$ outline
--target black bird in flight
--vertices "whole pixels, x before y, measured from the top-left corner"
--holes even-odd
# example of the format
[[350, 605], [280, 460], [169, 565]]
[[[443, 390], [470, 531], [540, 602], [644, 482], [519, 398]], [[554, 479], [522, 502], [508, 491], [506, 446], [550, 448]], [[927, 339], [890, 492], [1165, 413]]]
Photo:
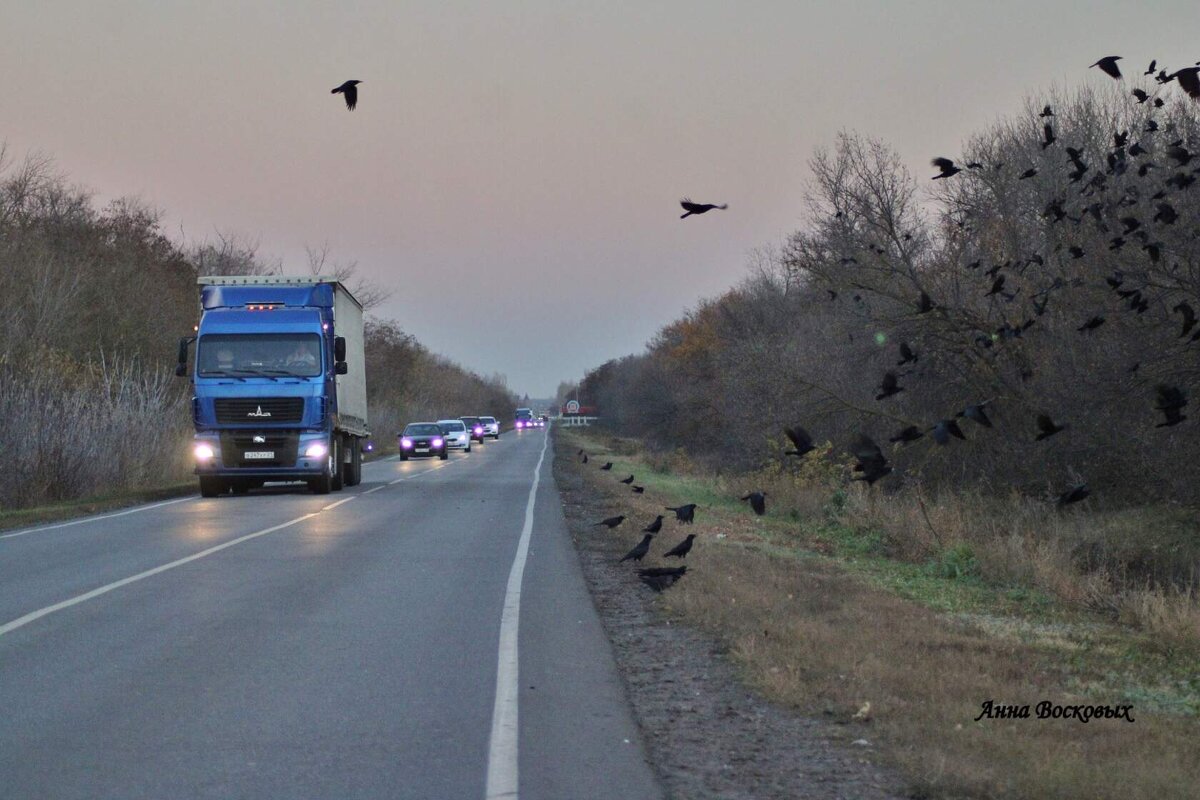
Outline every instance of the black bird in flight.
[[1053, 421], [1051, 417], [1045, 414], [1038, 414], [1036, 422], [1039, 432], [1034, 441], [1041, 441], [1050, 437], [1066, 429], [1066, 425], [1058, 425]]
[[663, 557], [677, 557], [681, 559], [685, 558], [693, 547], [694, 541], [696, 534], [687, 534], [687, 537], [665, 553]]
[[613, 466], [613, 462], [607, 462], [599, 468], [603, 471], [610, 471]]
[[634, 476], [632, 473], [629, 477], [618, 482], [628, 485], [632, 485], [634, 480]]
[[1053, 128], [1050, 123], [1045, 123], [1043, 127], [1043, 139], [1041, 146], [1043, 150], [1054, 144], [1057, 140], [1055, 136]]
[[611, 517], [594, 524], [594, 526], [600, 526], [602, 525], [607, 527], [611, 530], [620, 525], [624, 521], [625, 517], [623, 514], [619, 516]]
[[1181, 69], [1166, 78], [1166, 82], [1172, 79], [1176, 80], [1187, 95], [1194, 99], [1200, 99], [1200, 66], [1193, 66]]
[[1149, 68], [1142, 74], [1147, 75], [1153, 75], [1156, 69], [1157, 62], [1156, 58], [1150, 62]]
[[938, 175], [933, 176], [933, 180], [948, 178], [961, 172], [961, 168], [957, 167], [951, 159], [940, 157], [932, 159], [931, 165], [940, 170]]
[[1164, 384], [1160, 384], [1156, 387], [1157, 397], [1155, 408], [1165, 414], [1165, 421], [1156, 425], [1155, 427], [1171, 427], [1187, 419], [1181, 412], [1188, 402], [1186, 397], [1181, 389]]
[[1109, 76], [1115, 79], [1121, 79], [1122, 75], [1116, 62], [1123, 58], [1120, 56], [1107, 56], [1099, 60], [1089, 67], [1098, 67]]
[[679, 507], [664, 507], [668, 510], [675, 512], [677, 521], [684, 524], [692, 524], [694, 521], [694, 514], [697, 504], [687, 504]]
[[1037, 168], [1029, 168], [1019, 176], [1018, 180], [1023, 180], [1031, 178], [1038, 174]]
[[900, 349], [901, 360], [895, 366], [902, 366], [906, 364], [913, 363], [915, 364], [919, 358], [918, 354], [905, 342], [901, 342], [899, 349]]
[[1093, 331], [1104, 324], [1106, 320], [1103, 316], [1094, 316], [1077, 329], [1080, 332], [1088, 332]]
[[859, 462], [853, 467], [854, 471], [863, 473], [861, 477], [851, 479], [853, 480], [864, 480], [870, 485], [892, 472], [892, 468], [878, 446], [870, 438], [860, 433], [851, 445], [851, 452]]
[[649, 525], [643, 529], [644, 533], [656, 534], [661, 530], [664, 517], [661, 515], [657, 515], [655, 520]]
[[795, 427], [785, 428], [784, 432], [795, 448], [795, 450], [785, 451], [784, 455], [794, 455], [802, 457], [816, 448], [811, 437], [804, 428], [797, 426]]
[[1038, 116], [1042, 118], [1053, 117], [1054, 115], [1052, 109], [1050, 105], [1045, 105], [1043, 110]]
[[641, 580], [654, 591], [661, 592], [673, 585], [686, 573], [687, 567], [681, 566], [677, 568], [668, 568], [662, 567], [642, 569], [638, 573]]
[[898, 385], [898, 379], [895, 373], [890, 371], [885, 374], [879, 387], [880, 393], [874, 398], [878, 401], [897, 394], [905, 390]]
[[917, 305], [917, 314], [925, 314], [932, 310], [935, 306], [928, 294], [922, 290]]
[[653, 538], [653, 534], [646, 534], [640, 543], [630, 550], [626, 555], [622, 557], [618, 563], [622, 563], [627, 560], [641, 561], [648, 552]]
[[953, 418], [938, 421], [931, 430], [936, 443], [940, 445], [947, 445], [951, 436], [965, 441], [966, 438], [961, 429]]
[[909, 443], [917, 440], [923, 437], [923, 432], [916, 426], [908, 426], [894, 436], [889, 438], [889, 441], [893, 443]]
[[1085, 484], [1081, 484], [1071, 488], [1059, 495], [1057, 501], [1057, 505], [1061, 507], [1081, 501], [1090, 495], [1090, 491]]
[[985, 412], [985, 406], [989, 403], [987, 402], [967, 406], [964, 410], [955, 415], [958, 417], [962, 417], [970, 419], [984, 427], [993, 428], [992, 422]]
[[1132, 90], [1132, 95], [1136, 98], [1139, 104], [1143, 104], [1149, 99], [1149, 95], [1143, 90], [1139, 88]]
[[589, 458], [587, 454], [585, 452], [582, 457], [581, 463], [586, 464], [588, 463]]
[[352, 111], [356, 108], [357, 100], [357, 85], [363, 81], [355, 80], [349, 80], [334, 89], [330, 93], [343, 93], [348, 110]]
[[645, 492], [645, 487], [641, 486], [634, 485], [632, 488], [633, 493], [637, 494], [641, 494]]
[[740, 498], [743, 501], [749, 501], [752, 508], [758, 517], [764, 515], [766, 510], [765, 501], [766, 492], [754, 491]]
[[728, 204], [706, 204], [694, 203], [689, 198], [685, 198], [680, 201], [681, 207], [687, 212], [679, 218], [683, 219], [689, 216], [703, 214], [714, 209], [724, 210], [728, 208]]
[[1196, 314], [1190, 305], [1185, 302], [1179, 302], [1171, 311], [1183, 314], [1183, 326], [1178, 338], [1186, 337], [1196, 324], [1197, 320]]

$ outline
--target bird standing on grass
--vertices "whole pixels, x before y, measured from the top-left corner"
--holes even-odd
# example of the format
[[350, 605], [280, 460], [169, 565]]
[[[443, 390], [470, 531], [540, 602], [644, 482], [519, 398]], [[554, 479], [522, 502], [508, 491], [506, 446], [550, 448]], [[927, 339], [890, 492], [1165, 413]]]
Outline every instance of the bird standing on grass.
[[675, 583], [688, 571], [686, 565], [674, 568], [660, 567], [641, 569], [638, 572], [640, 579], [654, 591], [661, 592]]
[[693, 547], [694, 541], [696, 534], [688, 534], [687, 537], [665, 553], [663, 557], [677, 557], [681, 559], [685, 558]]
[[613, 462], [607, 462], [599, 468], [603, 471], [607, 471], [611, 470], [613, 466]]
[[631, 549], [626, 555], [622, 557], [618, 563], [622, 563], [627, 560], [641, 561], [648, 552], [653, 538], [653, 534], [646, 534], [638, 545]]
[[357, 102], [357, 85], [363, 81], [357, 80], [349, 80], [334, 89], [330, 93], [343, 93], [347, 109], [351, 111], [355, 110]]
[[654, 534], [658, 533], [661, 530], [664, 517], [662, 515], [658, 515], [652, 523], [642, 530], [644, 532]]
[[761, 516], [765, 514], [765, 500], [766, 492], [754, 491], [740, 498], [743, 501], [749, 501], [752, 508], [757, 515]]
[[687, 504], [679, 507], [664, 507], [668, 510], [675, 512], [677, 521], [684, 524], [692, 524], [694, 520], [694, 514], [697, 504]]
[[611, 530], [620, 525], [626, 517], [623, 515], [613, 517], [607, 518], [599, 522], [594, 524], [594, 526], [600, 526], [602, 525], [607, 527]]
[[632, 485], [635, 476], [632, 474], [625, 479], [621, 479], [620, 483], [628, 485]]

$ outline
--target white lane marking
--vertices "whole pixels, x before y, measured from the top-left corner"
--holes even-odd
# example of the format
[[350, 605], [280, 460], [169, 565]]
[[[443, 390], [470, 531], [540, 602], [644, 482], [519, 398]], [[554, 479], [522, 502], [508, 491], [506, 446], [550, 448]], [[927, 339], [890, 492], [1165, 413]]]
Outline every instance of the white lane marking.
[[361, 494], [365, 496], [375, 492], [380, 491], [385, 488], [386, 488], [387, 484], [384, 484], [363, 492]]
[[140, 506], [122, 511], [95, 516], [87, 516], [66, 522], [26, 529], [10, 533], [0, 534], [0, 539], [13, 538], [30, 534], [58, 529], [77, 525], [85, 523], [104, 520], [150, 510], [173, 504], [195, 500], [196, 496], [189, 496], [148, 505]]
[[523, 527], [508, 580], [500, 628], [495, 699], [490, 737], [485, 798], [492, 800], [499, 798], [518, 798], [519, 781], [518, 776], [519, 755], [518, 751], [519, 725], [518, 710], [519, 664], [518, 641], [521, 589], [533, 524], [533, 513], [541, 468], [543, 463], [549, 437], [546, 437], [535, 469], [526, 507]]
[[390, 481], [388, 485], [394, 485], [404, 481], [411, 480], [425, 474], [441, 469], [458, 462], [457, 461], [447, 461], [437, 466], [411, 474], [403, 476], [394, 480]]
[[79, 595], [32, 612], [0, 626], [0, 636], [10, 633], [43, 617], [93, 599], [117, 589], [200, 559], [245, 542], [291, 526], [316, 516], [315, 512], [307, 514], [277, 525], [251, 533], [196, 553], [105, 585]]
[[323, 511], [328, 511], [338, 507], [339, 506], [356, 499], [360, 495], [354, 495], [340, 500], [326, 506], [321, 509]]

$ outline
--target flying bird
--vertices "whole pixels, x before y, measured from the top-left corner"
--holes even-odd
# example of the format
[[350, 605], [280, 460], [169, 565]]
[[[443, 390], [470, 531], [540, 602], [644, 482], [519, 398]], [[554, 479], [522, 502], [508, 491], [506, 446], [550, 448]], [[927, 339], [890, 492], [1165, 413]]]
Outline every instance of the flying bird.
[[611, 517], [594, 524], [594, 526], [600, 526], [602, 525], [607, 527], [611, 530], [620, 525], [624, 521], [625, 517], [623, 514], [619, 516]]
[[889, 438], [889, 441], [893, 443], [910, 443], [923, 437], [923, 432], [916, 426], [908, 426], [894, 436]]
[[1054, 115], [1052, 109], [1050, 105], [1045, 105], [1043, 110], [1038, 116], [1042, 118], [1053, 117]]
[[1057, 140], [1055, 136], [1053, 128], [1050, 123], [1045, 123], [1043, 127], [1043, 139], [1041, 146], [1043, 150], [1054, 144]]
[[919, 356], [906, 342], [901, 342], [899, 349], [900, 349], [901, 360], [895, 366], [902, 366], [906, 364], [915, 363], [919, 360]]
[[987, 402], [970, 405], [956, 415], [956, 417], [961, 417], [972, 420], [984, 427], [993, 428], [992, 422], [985, 412], [985, 407], [990, 401]]
[[1183, 326], [1178, 338], [1186, 337], [1196, 324], [1197, 320], [1196, 314], [1190, 305], [1185, 302], [1180, 302], [1171, 310], [1175, 313], [1181, 313], [1183, 316]]
[[1165, 420], [1154, 427], [1171, 427], [1187, 419], [1181, 412], [1188, 402], [1184, 392], [1179, 388], [1160, 383], [1156, 388], [1157, 396], [1155, 409], [1164, 412]]
[[1090, 495], [1090, 490], [1085, 484], [1081, 484], [1071, 488], [1060, 494], [1057, 500], [1057, 505], [1061, 507], [1081, 501]]
[[815, 446], [811, 437], [804, 428], [797, 426], [795, 427], [785, 428], [784, 432], [795, 448], [795, 450], [785, 451], [784, 455], [791, 455], [802, 456], [814, 450]]
[[953, 418], [938, 421], [931, 430], [936, 443], [943, 446], [948, 444], [951, 436], [965, 441], [966, 438], [961, 429]]
[[693, 547], [694, 541], [696, 534], [688, 534], [687, 537], [665, 553], [663, 557], [677, 557], [681, 559], [685, 558]]
[[692, 202], [689, 198], [685, 198], [679, 202], [681, 206], [686, 212], [679, 219], [683, 219], [689, 216], [703, 214], [714, 209], [724, 210], [728, 208], [728, 204], [701, 204]]
[[1116, 62], [1123, 58], [1120, 56], [1107, 56], [1099, 60], [1089, 67], [1098, 67], [1106, 74], [1115, 79], [1121, 79], [1122, 75]]
[[646, 534], [641, 541], [626, 554], [622, 557], [618, 563], [622, 563], [627, 560], [632, 560], [640, 562], [648, 552], [653, 538], [653, 534]]
[[1066, 425], [1058, 425], [1053, 421], [1051, 417], [1045, 414], [1038, 414], [1036, 422], [1039, 432], [1034, 441], [1041, 441], [1050, 437], [1066, 429]]
[[870, 438], [860, 433], [851, 444], [851, 452], [855, 457], [858, 463], [853, 467], [854, 471], [863, 473], [861, 477], [851, 480], [864, 480], [870, 485], [892, 472], [892, 468], [878, 446]]
[[331, 91], [332, 94], [343, 93], [347, 109], [351, 111], [355, 110], [357, 103], [357, 85], [363, 81], [357, 80], [348, 80]]
[[1080, 332], [1088, 332], [1093, 331], [1101, 326], [1106, 322], [1105, 317], [1101, 316], [1094, 316], [1077, 329]]
[[938, 175], [933, 176], [933, 180], [948, 178], [961, 172], [961, 168], [957, 167], [954, 162], [950, 159], [942, 157], [937, 157], [932, 160], [931, 165], [940, 170]]
[[766, 492], [756, 491], [739, 498], [743, 501], [749, 501], [752, 508], [758, 517], [764, 515], [766, 510], [765, 500]]
[[1194, 99], [1200, 99], [1200, 66], [1194, 66], [1181, 69], [1166, 78], [1165, 83], [1172, 79], [1176, 80], [1187, 95]]
[[890, 371], [885, 374], [879, 387], [880, 393], [874, 398], [878, 401], [895, 395], [905, 390], [898, 385], [898, 379], [895, 373]]

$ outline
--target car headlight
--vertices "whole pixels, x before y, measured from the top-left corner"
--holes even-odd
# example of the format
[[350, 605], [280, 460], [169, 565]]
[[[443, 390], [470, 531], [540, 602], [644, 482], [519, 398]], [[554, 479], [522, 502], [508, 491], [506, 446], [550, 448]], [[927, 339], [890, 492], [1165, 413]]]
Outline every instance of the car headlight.
[[403, 437], [400, 441], [401, 448], [405, 449], [409, 449], [413, 447], [413, 440], [407, 437]]
[[437, 448], [441, 447], [445, 444], [444, 439], [440, 438], [434, 438], [431, 443], [432, 447]]
[[328, 447], [323, 443], [318, 442], [309, 445], [305, 452], [305, 458], [315, 459], [324, 457], [328, 452]]
[[200, 461], [206, 461], [214, 458], [215, 454], [213, 449], [209, 444], [200, 443], [195, 445], [194, 450], [195, 458]]

